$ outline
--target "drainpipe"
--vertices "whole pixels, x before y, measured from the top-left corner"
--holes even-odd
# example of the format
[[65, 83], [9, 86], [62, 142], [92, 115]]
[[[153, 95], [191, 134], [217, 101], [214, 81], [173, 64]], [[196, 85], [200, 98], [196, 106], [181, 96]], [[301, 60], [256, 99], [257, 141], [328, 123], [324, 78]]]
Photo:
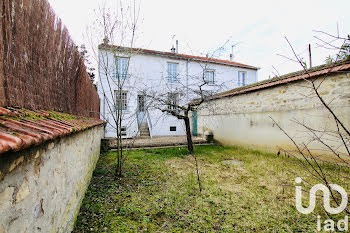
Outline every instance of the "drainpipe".
[[186, 97], [187, 95], [186, 100], [187, 98], [187, 104], [189, 101], [189, 78], [188, 69], [189, 59], [187, 59], [186, 66], [186, 88], [187, 92]]

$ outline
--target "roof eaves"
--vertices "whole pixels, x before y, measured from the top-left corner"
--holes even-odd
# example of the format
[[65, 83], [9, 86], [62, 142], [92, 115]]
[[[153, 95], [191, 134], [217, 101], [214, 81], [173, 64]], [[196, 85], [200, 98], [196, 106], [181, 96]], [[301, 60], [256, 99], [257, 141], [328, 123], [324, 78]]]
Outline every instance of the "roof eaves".
[[230, 66], [243, 68], [255, 70], [259, 70], [261, 68], [243, 64], [229, 61], [217, 59], [203, 57], [195, 56], [184, 54], [180, 54], [167, 52], [152, 50], [143, 49], [135, 48], [130, 48], [118, 46], [109, 45], [101, 44], [100, 46], [99, 44], [99, 49], [110, 50], [114, 49], [117, 51], [125, 52], [123, 51], [131, 50], [140, 54], [159, 56], [163, 57], [167, 57], [175, 59], [187, 60], [203, 62], [207, 62], [215, 64]]
[[281, 76], [272, 78], [272, 79], [260, 81], [243, 87], [239, 87], [234, 89], [217, 94], [208, 99], [208, 101], [241, 94], [253, 91], [270, 87], [300, 80], [305, 79], [311, 78], [326, 74], [330, 74], [335, 73], [340, 71], [349, 70], [350, 73], [350, 59], [348, 59], [337, 63], [327, 64], [315, 67], [309, 69], [307, 73], [304, 70], [291, 73]]

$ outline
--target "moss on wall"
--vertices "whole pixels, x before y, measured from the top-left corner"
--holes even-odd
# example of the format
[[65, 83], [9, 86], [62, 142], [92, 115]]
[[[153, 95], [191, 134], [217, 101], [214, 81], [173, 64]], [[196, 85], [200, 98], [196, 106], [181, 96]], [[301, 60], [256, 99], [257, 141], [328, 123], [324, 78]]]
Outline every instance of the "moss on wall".
[[87, 188], [100, 153], [100, 142], [103, 135], [103, 126], [96, 126], [91, 129], [73, 134], [39, 146], [23, 150], [19, 152], [10, 152], [3, 154], [0, 158], [0, 169], [2, 176], [0, 183], [0, 203], [9, 203], [0, 207], [0, 232], [70, 232], [73, 228], [84, 194]]

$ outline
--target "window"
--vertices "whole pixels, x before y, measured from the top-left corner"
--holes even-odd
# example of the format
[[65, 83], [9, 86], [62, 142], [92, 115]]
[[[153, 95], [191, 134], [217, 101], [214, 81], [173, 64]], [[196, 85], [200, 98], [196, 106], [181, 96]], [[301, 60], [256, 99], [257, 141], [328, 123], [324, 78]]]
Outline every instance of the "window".
[[119, 77], [119, 80], [125, 80], [127, 78], [128, 64], [129, 60], [128, 58], [118, 57], [117, 60], [117, 66], [116, 77], [117, 81]]
[[170, 131], [176, 131], [176, 126], [170, 126]]
[[176, 63], [168, 63], [168, 81], [169, 83], [173, 83], [178, 81], [178, 64]]
[[121, 96], [119, 96], [119, 91], [115, 90], [116, 105], [116, 109], [122, 108], [120, 109], [125, 110], [127, 110], [128, 103], [127, 98], [127, 92], [125, 91], [121, 91]]
[[246, 72], [242, 71], [239, 71], [238, 74], [238, 86], [241, 87], [246, 85]]
[[126, 136], [127, 135], [126, 130], [126, 126], [122, 126], [121, 129], [121, 134], [122, 136]]
[[176, 111], [177, 110], [178, 100], [178, 94], [176, 93], [168, 93], [168, 110], [172, 111]]
[[204, 79], [205, 77], [205, 82], [208, 84], [214, 84], [214, 71], [212, 70], [207, 70], [205, 71], [205, 75]]

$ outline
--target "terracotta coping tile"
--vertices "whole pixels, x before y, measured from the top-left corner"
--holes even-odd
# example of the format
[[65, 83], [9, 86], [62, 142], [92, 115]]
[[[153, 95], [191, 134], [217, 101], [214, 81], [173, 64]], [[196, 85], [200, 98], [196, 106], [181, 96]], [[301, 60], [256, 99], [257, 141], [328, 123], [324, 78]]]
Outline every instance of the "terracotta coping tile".
[[18, 151], [22, 149], [41, 144], [47, 141], [60, 137], [78, 132], [95, 126], [104, 124], [103, 120], [76, 116], [50, 111], [33, 111], [24, 109], [6, 108], [0, 107], [0, 154], [10, 151]]

